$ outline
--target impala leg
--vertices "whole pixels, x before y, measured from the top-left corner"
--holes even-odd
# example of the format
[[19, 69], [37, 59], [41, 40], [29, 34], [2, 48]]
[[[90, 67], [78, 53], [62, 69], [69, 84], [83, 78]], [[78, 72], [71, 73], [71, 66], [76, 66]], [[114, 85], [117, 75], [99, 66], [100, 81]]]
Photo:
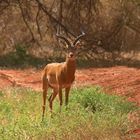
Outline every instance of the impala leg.
[[43, 90], [43, 101], [42, 110], [43, 108], [42, 118], [43, 120], [44, 116], [46, 107], [46, 102], [47, 90]]
[[59, 95], [60, 107], [60, 111], [61, 113], [62, 103], [62, 88], [59, 88]]
[[43, 99], [42, 112], [42, 120], [43, 120], [45, 112], [46, 106], [46, 100], [48, 87], [48, 82], [44, 74], [42, 81], [43, 79], [43, 88], [42, 86], [43, 90]]
[[52, 112], [53, 104], [53, 100], [54, 100], [58, 92], [56, 91], [58, 90], [53, 89], [53, 92], [49, 99], [49, 103], [51, 114]]
[[69, 87], [65, 89], [65, 100], [66, 110], [67, 108], [68, 103], [69, 91], [70, 91], [70, 87]]
[[51, 94], [48, 100], [50, 103], [51, 97], [52, 99], [52, 94]]

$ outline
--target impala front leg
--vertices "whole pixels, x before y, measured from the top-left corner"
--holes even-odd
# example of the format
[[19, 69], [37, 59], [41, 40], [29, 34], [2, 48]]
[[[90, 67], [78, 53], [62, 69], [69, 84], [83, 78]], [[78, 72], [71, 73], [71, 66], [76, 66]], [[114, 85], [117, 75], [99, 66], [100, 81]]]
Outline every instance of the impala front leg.
[[62, 88], [59, 88], [59, 95], [60, 107], [60, 111], [61, 113], [62, 103], [63, 103], [62, 100]]
[[68, 103], [69, 91], [70, 91], [70, 87], [69, 87], [65, 89], [65, 100], [66, 110], [67, 108]]

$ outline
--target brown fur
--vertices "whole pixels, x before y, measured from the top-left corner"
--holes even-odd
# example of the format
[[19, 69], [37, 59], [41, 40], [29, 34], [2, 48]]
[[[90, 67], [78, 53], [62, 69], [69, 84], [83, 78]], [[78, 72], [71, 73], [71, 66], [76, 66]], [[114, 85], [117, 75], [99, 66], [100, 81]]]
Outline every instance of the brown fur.
[[60, 105], [60, 109], [61, 111], [62, 101], [62, 89], [65, 88], [65, 103], [67, 106], [68, 102], [69, 92], [72, 84], [75, 78], [76, 65], [75, 54], [76, 49], [79, 45], [79, 44], [78, 40], [84, 36], [86, 34], [82, 32], [82, 34], [78, 36], [72, 44], [63, 36], [58, 34], [58, 32], [56, 35], [57, 37], [64, 40], [67, 44], [68, 51], [69, 51], [66, 58], [66, 61], [62, 63], [53, 63], [49, 64], [44, 68], [42, 80], [43, 82], [43, 109], [42, 120], [44, 117], [45, 109], [46, 105], [46, 101], [47, 91], [49, 87], [53, 89], [53, 93], [51, 95], [49, 99], [49, 105], [52, 112], [52, 107], [53, 101], [57, 95], [58, 93], [59, 97]]
[[68, 103], [68, 97], [71, 86], [75, 78], [76, 64], [75, 56], [72, 57], [74, 58], [70, 58], [69, 56], [71, 52], [70, 52], [67, 57], [65, 62], [61, 63], [53, 63], [49, 64], [44, 68], [42, 80], [43, 80], [43, 118], [44, 116], [46, 101], [47, 91], [49, 87], [53, 89], [53, 93], [51, 95], [49, 99], [49, 105], [52, 112], [52, 105], [53, 101], [57, 95], [58, 93], [60, 102], [60, 108], [62, 104], [62, 89], [65, 88], [65, 105], [69, 104]]

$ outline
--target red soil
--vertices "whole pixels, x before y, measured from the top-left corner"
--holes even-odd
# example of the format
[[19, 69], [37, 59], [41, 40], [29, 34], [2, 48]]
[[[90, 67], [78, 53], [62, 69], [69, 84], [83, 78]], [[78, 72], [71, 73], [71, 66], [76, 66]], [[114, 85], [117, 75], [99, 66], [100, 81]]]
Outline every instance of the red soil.
[[[101, 86], [110, 93], [118, 94], [119, 95], [123, 95], [128, 97], [128, 100], [136, 102], [139, 106], [140, 104], [140, 69], [135, 68], [123, 67], [112, 67], [108, 68], [95, 68], [83, 69], [77, 70], [76, 75], [76, 79], [74, 85], [75, 86], [97, 85]], [[27, 69], [23, 70], [0, 70], [0, 89], [13, 86], [29, 87], [34, 89], [37, 90], [41, 90], [41, 70], [31, 69]]]

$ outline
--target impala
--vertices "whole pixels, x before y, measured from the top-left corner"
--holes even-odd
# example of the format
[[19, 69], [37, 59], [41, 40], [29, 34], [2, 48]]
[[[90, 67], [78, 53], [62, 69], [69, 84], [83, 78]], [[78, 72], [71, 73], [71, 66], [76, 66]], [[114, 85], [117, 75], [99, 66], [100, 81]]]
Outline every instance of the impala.
[[56, 36], [61, 39], [65, 41], [67, 45], [67, 53], [65, 62], [59, 63], [51, 63], [47, 65], [46, 66], [43, 71], [42, 81], [43, 89], [43, 104], [42, 108], [43, 108], [42, 118], [43, 120], [46, 106], [46, 102], [47, 92], [48, 88], [52, 88], [53, 90], [53, 92], [49, 98], [49, 106], [52, 113], [52, 108], [53, 102], [55, 98], [57, 95], [58, 93], [60, 104], [60, 109], [61, 111], [62, 101], [62, 90], [64, 87], [65, 91], [65, 104], [67, 107], [68, 103], [69, 91], [70, 91], [72, 84], [75, 78], [76, 64], [76, 50], [79, 44], [79, 40], [86, 34], [84, 33], [83, 33], [77, 37], [73, 43], [70, 43], [69, 40], [64, 37], [65, 36], [59, 35], [57, 32]]

